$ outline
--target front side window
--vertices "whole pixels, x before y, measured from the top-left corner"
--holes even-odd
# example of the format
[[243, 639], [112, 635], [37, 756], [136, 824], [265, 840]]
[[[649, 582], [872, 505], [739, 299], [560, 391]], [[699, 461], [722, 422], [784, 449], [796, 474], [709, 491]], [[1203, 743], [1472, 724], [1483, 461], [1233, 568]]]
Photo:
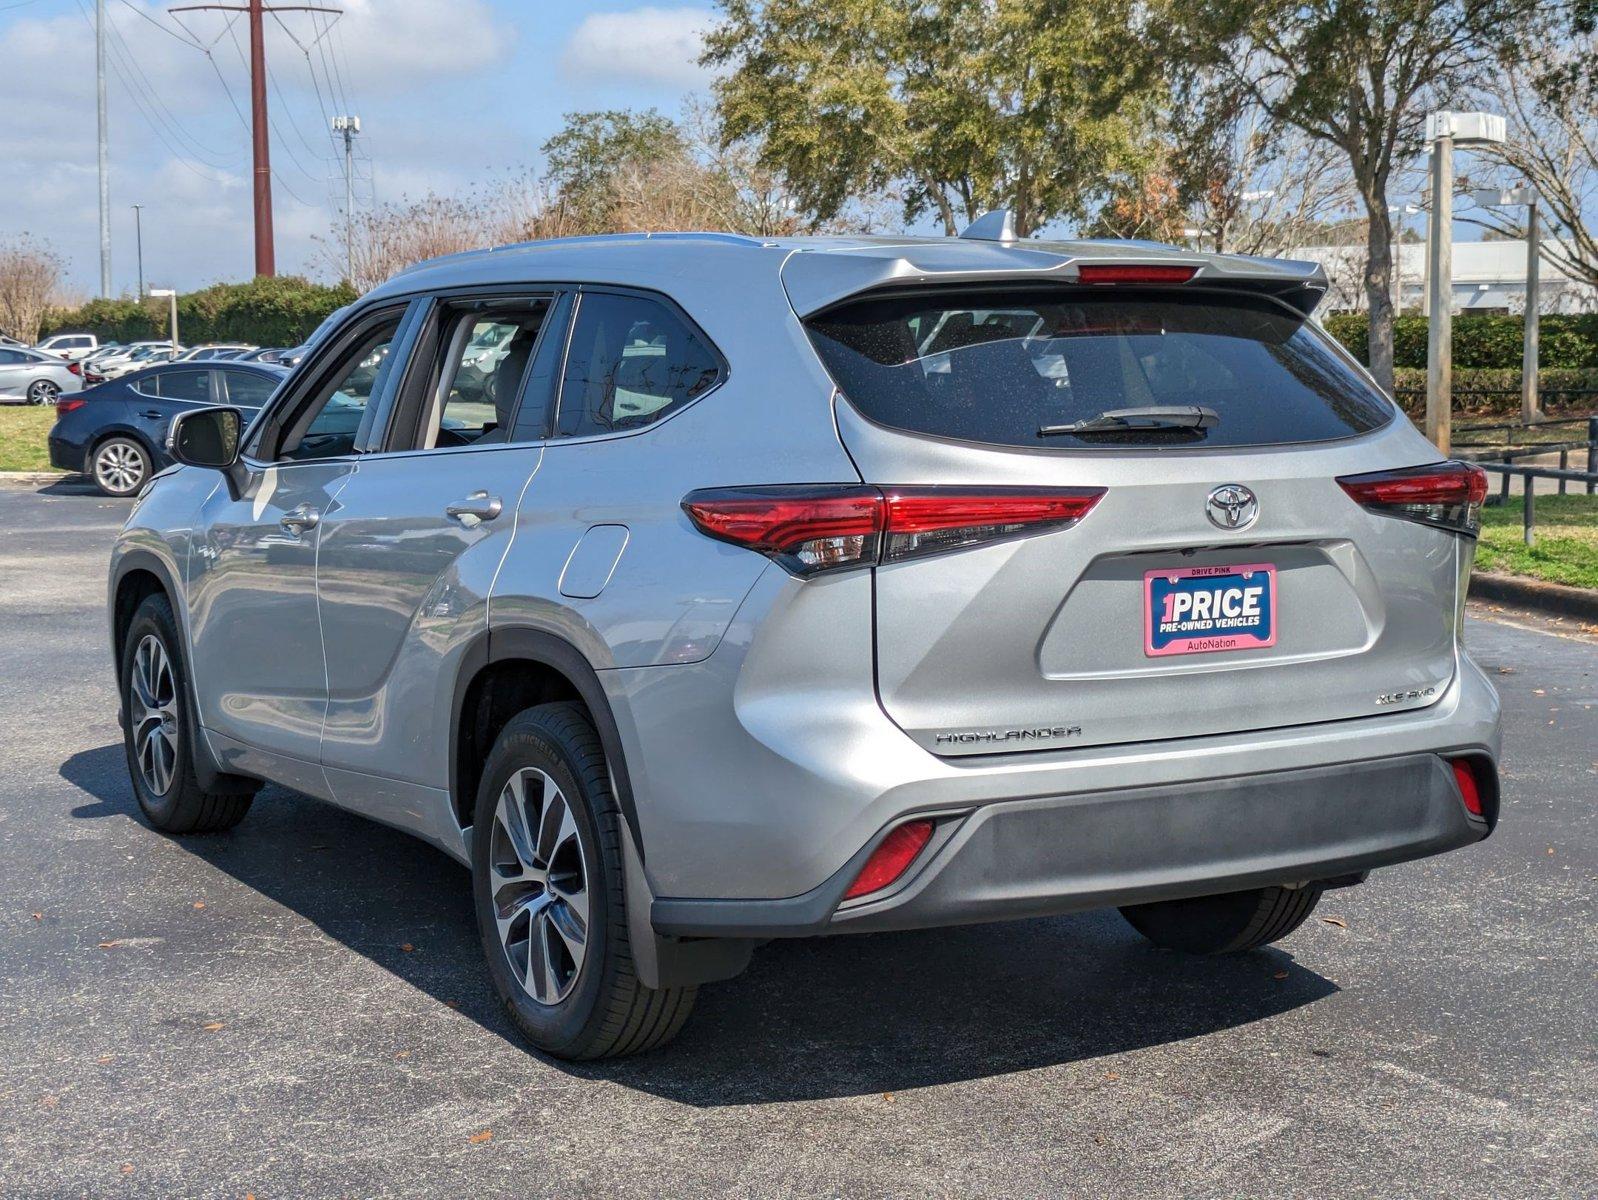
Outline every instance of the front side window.
[[273, 377], [240, 370], [226, 370], [221, 373], [225, 384], [229, 403], [248, 408], [260, 408], [274, 392], [279, 381]]
[[401, 314], [380, 322], [345, 353], [318, 391], [317, 396], [284, 440], [278, 457], [299, 462], [352, 454], [368, 406], [385, 382], [392, 365], [390, 351], [401, 321]]
[[1272, 445], [1330, 440], [1368, 432], [1391, 421], [1395, 408], [1306, 317], [1271, 301], [1233, 294], [1118, 291], [1115, 295], [1055, 290], [944, 293], [857, 301], [806, 321], [811, 340], [840, 390], [866, 416], [889, 427], [965, 441], [1036, 448], [1201, 447]]
[[720, 379], [720, 362], [706, 342], [666, 305], [647, 297], [591, 292], [579, 297], [560, 393], [557, 432], [560, 437], [582, 436], [636, 429], [660, 419], [706, 392]]

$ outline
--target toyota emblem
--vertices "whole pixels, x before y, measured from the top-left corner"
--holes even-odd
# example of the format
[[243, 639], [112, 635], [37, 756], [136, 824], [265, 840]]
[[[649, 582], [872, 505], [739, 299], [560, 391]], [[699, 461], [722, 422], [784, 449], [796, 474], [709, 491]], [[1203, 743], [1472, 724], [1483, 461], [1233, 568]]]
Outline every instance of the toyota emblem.
[[1258, 515], [1258, 502], [1256, 496], [1249, 488], [1236, 484], [1226, 484], [1215, 488], [1209, 493], [1206, 503], [1206, 511], [1208, 518], [1216, 527], [1227, 530], [1242, 530], [1253, 524]]

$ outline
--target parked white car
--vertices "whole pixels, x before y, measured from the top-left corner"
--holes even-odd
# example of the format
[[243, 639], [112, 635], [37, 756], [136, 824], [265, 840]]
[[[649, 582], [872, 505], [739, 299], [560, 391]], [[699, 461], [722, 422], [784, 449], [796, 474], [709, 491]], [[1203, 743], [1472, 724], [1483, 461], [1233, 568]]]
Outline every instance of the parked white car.
[[101, 343], [96, 335], [78, 332], [77, 333], [58, 333], [44, 339], [35, 345], [33, 349], [70, 362], [78, 361], [99, 348]]

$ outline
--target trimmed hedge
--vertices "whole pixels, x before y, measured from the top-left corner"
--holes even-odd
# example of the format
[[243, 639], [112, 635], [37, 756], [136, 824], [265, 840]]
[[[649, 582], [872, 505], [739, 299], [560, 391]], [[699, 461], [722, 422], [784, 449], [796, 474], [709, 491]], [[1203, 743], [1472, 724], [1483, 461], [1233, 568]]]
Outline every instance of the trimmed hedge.
[[[1456, 368], [1453, 373], [1453, 409], [1492, 414], [1519, 415], [1520, 408], [1521, 370], [1515, 369]], [[1585, 370], [1553, 369], [1539, 371], [1539, 393], [1544, 412], [1576, 410], [1598, 412], [1598, 368]], [[1422, 414], [1425, 404], [1426, 371], [1424, 367], [1397, 367], [1395, 371], [1395, 387], [1399, 405], [1412, 414]]]
[[[1516, 315], [1456, 315], [1452, 324], [1453, 362], [1457, 387], [1461, 368], [1487, 368], [1520, 369], [1524, 332], [1523, 317]], [[1541, 371], [1598, 369], [1598, 314], [1545, 314], [1539, 321], [1539, 362]], [[1395, 318], [1394, 339], [1395, 367], [1426, 368], [1428, 319], [1416, 313]], [[1327, 316], [1324, 326], [1362, 362], [1368, 362], [1368, 315], [1358, 313]]]
[[[263, 346], [291, 346], [299, 344], [336, 308], [351, 303], [357, 295], [348, 285], [323, 286], [293, 275], [271, 278], [259, 277], [246, 283], [217, 285], [178, 296], [179, 334], [186, 345], [225, 341], [248, 342]], [[168, 300], [94, 299], [75, 309], [51, 311], [42, 322], [41, 338], [59, 330], [84, 330], [105, 339], [126, 342], [163, 337], [167, 332], [169, 305]]]

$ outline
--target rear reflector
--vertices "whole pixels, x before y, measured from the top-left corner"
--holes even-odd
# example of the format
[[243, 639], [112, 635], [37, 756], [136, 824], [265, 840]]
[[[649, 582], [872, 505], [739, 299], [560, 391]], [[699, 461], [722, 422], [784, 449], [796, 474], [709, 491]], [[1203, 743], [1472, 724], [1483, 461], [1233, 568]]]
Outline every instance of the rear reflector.
[[1474, 464], [1450, 461], [1427, 466], [1341, 477], [1336, 481], [1354, 500], [1369, 509], [1473, 536], [1479, 532], [1480, 508], [1488, 489], [1486, 473]]
[[925, 847], [930, 839], [935, 824], [930, 820], [912, 820], [894, 828], [871, 855], [843, 897], [847, 900], [879, 891], [897, 881]]
[[1484, 813], [1480, 786], [1470, 759], [1451, 759], [1451, 764], [1461, 795], [1461, 799], [1467, 811], [1478, 817], [1483, 817]]
[[1188, 282], [1196, 273], [1198, 268], [1191, 266], [1118, 264], [1083, 264], [1078, 269], [1079, 282], [1086, 284], [1170, 284]]
[[1070, 488], [874, 487], [863, 485], [800, 485], [699, 490], [689, 494], [681, 504], [689, 518], [705, 535], [768, 555], [795, 575], [806, 576], [829, 570], [875, 565], [1073, 525], [1091, 510], [1105, 489]]
[[59, 399], [55, 405], [55, 410], [58, 416], [64, 415], [84, 406], [88, 401], [79, 398]]

